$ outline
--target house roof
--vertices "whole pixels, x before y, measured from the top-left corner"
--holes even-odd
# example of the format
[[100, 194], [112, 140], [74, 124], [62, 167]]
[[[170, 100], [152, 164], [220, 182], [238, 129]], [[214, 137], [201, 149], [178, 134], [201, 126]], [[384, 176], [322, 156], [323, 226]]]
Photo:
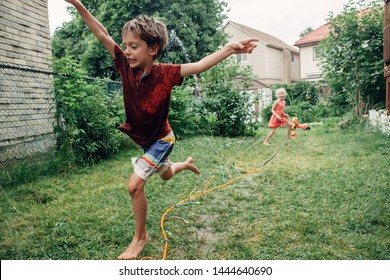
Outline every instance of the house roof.
[[230, 21], [229, 20], [225, 26], [225, 27], [229, 24], [236, 26], [236, 27], [260, 40], [265, 44], [279, 49], [288, 49], [295, 53], [299, 54], [299, 51], [295, 48], [275, 37], [266, 33], [256, 30], [247, 26]]
[[[316, 29], [302, 37], [297, 41], [293, 45], [299, 47], [306, 45], [310, 45], [317, 44], [323, 39], [330, 33], [330, 23], [328, 22]], [[372, 8], [366, 8], [368, 9], [364, 9], [357, 12], [357, 16], [359, 17], [363, 17], [364, 16], [372, 11]]]
[[316, 44], [318, 43], [328, 35], [330, 31], [329, 24], [330, 23], [327, 23], [309, 33], [302, 37], [297, 41], [295, 42], [294, 46], [301, 46], [305, 45]]

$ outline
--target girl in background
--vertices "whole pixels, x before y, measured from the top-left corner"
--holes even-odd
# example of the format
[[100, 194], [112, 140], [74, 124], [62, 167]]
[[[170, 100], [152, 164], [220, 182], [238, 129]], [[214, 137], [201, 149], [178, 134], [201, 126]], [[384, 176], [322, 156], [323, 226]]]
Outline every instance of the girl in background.
[[291, 135], [292, 122], [288, 119], [289, 115], [285, 113], [284, 114], [285, 104], [286, 106], [285, 98], [287, 94], [286, 90], [284, 88], [280, 88], [276, 90], [276, 93], [277, 99], [274, 103], [272, 107], [272, 115], [269, 122], [268, 127], [272, 129], [267, 136], [263, 143], [265, 145], [270, 145], [269, 142], [272, 137], [275, 133], [277, 129], [278, 128], [283, 127], [287, 124], [288, 125], [287, 136], [288, 139], [294, 139]]

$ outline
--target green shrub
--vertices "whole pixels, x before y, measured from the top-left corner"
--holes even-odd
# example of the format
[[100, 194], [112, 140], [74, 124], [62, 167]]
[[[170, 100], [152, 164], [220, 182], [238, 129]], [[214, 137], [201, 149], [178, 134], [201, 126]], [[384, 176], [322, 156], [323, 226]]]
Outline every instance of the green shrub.
[[305, 81], [301, 81], [291, 84], [275, 84], [271, 85], [271, 89], [275, 92], [277, 89], [282, 87], [286, 89], [287, 93], [286, 102], [288, 104], [296, 104], [302, 102], [308, 102], [313, 105], [317, 104], [319, 95], [319, 90], [316, 84]]
[[273, 101], [272, 103], [262, 109], [260, 113], [261, 113], [262, 125], [263, 126], [267, 127], [268, 125], [268, 123], [272, 115], [272, 111]]
[[253, 135], [255, 126], [251, 121], [254, 113], [252, 109], [252, 104], [250, 100], [250, 95], [247, 91], [253, 79], [251, 68], [245, 67], [241, 67], [232, 59], [227, 59], [212, 68], [204, 73], [202, 73], [200, 85], [201, 90], [205, 97], [203, 102], [204, 108], [203, 116], [202, 120], [207, 120], [209, 127], [214, 135], [228, 136], [235, 137], [233, 136]]
[[[328, 99], [321, 97], [321, 93], [319, 89], [318, 84], [303, 81], [292, 84], [275, 84], [270, 87], [275, 91], [277, 88], [284, 87], [287, 92], [285, 112], [291, 116], [289, 117], [297, 117], [300, 123], [313, 122], [318, 122], [331, 117], [340, 117], [346, 112], [345, 107], [340, 106], [339, 103], [335, 104], [332, 97]], [[272, 114], [271, 110], [272, 110], [273, 103], [262, 109], [261, 114], [263, 121], [263, 126], [266, 126]]]
[[287, 107], [285, 111], [291, 116], [289, 117], [297, 117], [301, 123], [308, 122], [317, 122], [322, 120], [322, 119], [330, 117], [334, 115], [334, 112], [332, 107], [327, 106], [323, 104], [318, 104], [314, 106], [309, 103], [311, 102], [300, 102], [302, 103], [295, 104]]
[[83, 163], [93, 163], [106, 158], [117, 151], [120, 145], [120, 139], [119, 132], [116, 128], [120, 121], [118, 116], [121, 112], [116, 101], [111, 98], [107, 93], [105, 89], [105, 83], [100, 80], [87, 81], [84, 77], [84, 72], [80, 69], [75, 61], [66, 57], [54, 62], [54, 71], [59, 74], [54, 78], [57, 124], [55, 128], [57, 135], [57, 147], [61, 154], [68, 160]]
[[[355, 114], [361, 115], [367, 113], [371, 109], [385, 102], [385, 98], [386, 84], [383, 78], [383, 27], [384, 20], [383, 1], [378, 0], [368, 1], [361, 1], [349, 0], [344, 6], [342, 13], [336, 16], [331, 14], [329, 19], [330, 27], [330, 31], [326, 39], [322, 40], [320, 45], [321, 49], [321, 57], [322, 75], [332, 90], [332, 101], [340, 107], [346, 107]], [[364, 16], [362, 16], [362, 11], [364, 11]]]
[[172, 92], [170, 108], [169, 117], [169, 122], [177, 138], [183, 138], [187, 136], [192, 136], [199, 132], [200, 117], [199, 113], [201, 104], [198, 98], [194, 97], [191, 88], [186, 84], [181, 87], [175, 87]]

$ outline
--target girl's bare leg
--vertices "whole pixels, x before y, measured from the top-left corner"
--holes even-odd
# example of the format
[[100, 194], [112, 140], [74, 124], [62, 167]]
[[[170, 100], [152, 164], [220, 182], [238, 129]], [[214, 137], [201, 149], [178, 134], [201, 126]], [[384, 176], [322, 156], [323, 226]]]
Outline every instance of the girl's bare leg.
[[124, 253], [121, 254], [117, 259], [124, 260], [132, 260], [138, 257], [148, 241], [149, 236], [146, 230], [146, 222], [148, 206], [147, 200], [144, 191], [145, 181], [133, 172], [128, 182], [128, 188], [132, 203], [132, 207], [134, 212], [135, 227], [135, 231], [134, 236], [132, 241]]
[[263, 143], [265, 145], [269, 145], [269, 142], [273, 135], [275, 134], [276, 130], [277, 129], [272, 129], [267, 136]]
[[188, 157], [188, 158], [185, 162], [173, 163], [161, 176], [162, 179], [164, 180], [168, 180], [170, 179], [177, 174], [182, 171], [187, 170], [191, 171], [197, 174], [200, 174], [200, 172], [198, 168], [194, 165], [194, 161], [192, 157]]
[[294, 140], [295, 138], [291, 136], [292, 125], [294, 125], [289, 121], [287, 125], [288, 125], [287, 132], [287, 139], [292, 139]]

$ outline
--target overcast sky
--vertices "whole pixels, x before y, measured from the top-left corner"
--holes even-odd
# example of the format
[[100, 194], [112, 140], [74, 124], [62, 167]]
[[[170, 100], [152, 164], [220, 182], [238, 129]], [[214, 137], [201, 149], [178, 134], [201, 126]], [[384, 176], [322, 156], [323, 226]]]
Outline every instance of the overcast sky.
[[[293, 45], [299, 38], [299, 34], [308, 27], [315, 29], [319, 27], [325, 23], [330, 11], [336, 14], [340, 13], [348, 0], [287, 0], [225, 0], [228, 4], [230, 10], [227, 14], [230, 20], [269, 34], [274, 36], [287, 43]], [[50, 31], [53, 33], [56, 27], [60, 26], [62, 22], [70, 20], [70, 17], [66, 10], [67, 3], [63, 0], [48, 0], [49, 8]]]

